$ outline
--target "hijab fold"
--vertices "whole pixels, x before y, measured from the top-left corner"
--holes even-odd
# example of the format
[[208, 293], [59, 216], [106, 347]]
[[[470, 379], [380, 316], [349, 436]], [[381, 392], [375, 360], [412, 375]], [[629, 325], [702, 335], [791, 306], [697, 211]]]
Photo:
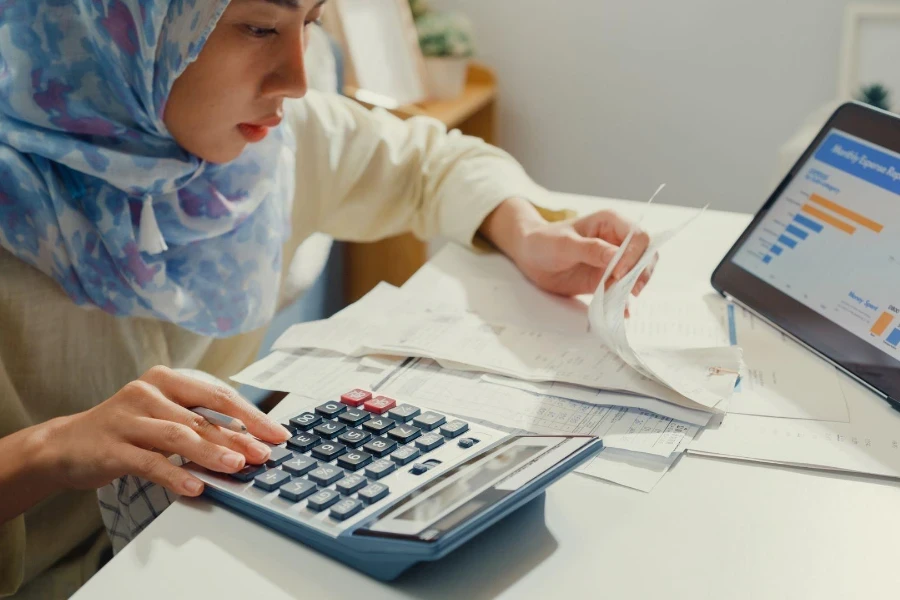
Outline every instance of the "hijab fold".
[[0, 246], [55, 279], [76, 304], [97, 307], [114, 315], [152, 318], [172, 322], [199, 334], [225, 337], [264, 326], [274, 314], [280, 281], [282, 245], [287, 236], [292, 197], [295, 148], [291, 132], [282, 127], [272, 131], [265, 141], [249, 146], [236, 161], [222, 165], [207, 163], [181, 149], [164, 126], [163, 112], [174, 81], [198, 55], [229, 0], [0, 0]]

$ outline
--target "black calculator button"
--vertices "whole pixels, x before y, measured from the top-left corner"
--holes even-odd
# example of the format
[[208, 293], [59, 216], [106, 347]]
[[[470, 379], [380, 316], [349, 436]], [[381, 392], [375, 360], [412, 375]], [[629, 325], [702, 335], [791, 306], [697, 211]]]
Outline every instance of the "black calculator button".
[[278, 466], [289, 459], [293, 457], [293, 453], [289, 450], [277, 446], [271, 448], [271, 453], [269, 458], [266, 462], [267, 467], [274, 467]]
[[349, 470], [354, 471], [358, 470], [371, 462], [373, 458], [372, 455], [365, 452], [354, 450], [352, 450], [337, 459], [337, 464], [342, 467]]
[[416, 438], [421, 434], [421, 430], [413, 426], [403, 424], [405, 425], [400, 425], [388, 431], [387, 435], [402, 444], [404, 444]]
[[317, 487], [313, 482], [303, 479], [296, 479], [282, 485], [279, 489], [279, 495], [293, 502], [298, 502], [316, 491]]
[[344, 477], [344, 473], [340, 468], [329, 465], [324, 465], [310, 472], [307, 477], [312, 481], [322, 486], [328, 486]]
[[393, 440], [378, 437], [370, 441], [363, 446], [364, 450], [377, 457], [380, 458], [390, 453], [397, 445]]
[[307, 504], [310, 509], [316, 511], [321, 511], [326, 509], [333, 505], [340, 499], [340, 495], [337, 491], [329, 489], [323, 489], [310, 496]]
[[458, 443], [459, 447], [466, 449], [471, 448], [476, 443], [474, 439], [468, 438], [461, 438]]
[[322, 441], [320, 436], [309, 433], [301, 433], [288, 440], [287, 445], [300, 451], [305, 452]]
[[453, 420], [440, 427], [440, 433], [444, 436], [451, 439], [455, 438], [465, 432], [468, 431], [469, 427], [468, 423], [460, 420]]
[[380, 500], [387, 496], [389, 492], [388, 486], [382, 483], [372, 483], [359, 492], [359, 499], [367, 504], [371, 504]]
[[394, 462], [401, 466], [405, 465], [419, 457], [422, 454], [418, 448], [407, 446], [403, 446], [396, 450], [390, 457]]
[[341, 442], [351, 448], [357, 448], [372, 437], [371, 433], [356, 429], [349, 429], [337, 437], [337, 441]]
[[310, 412], [305, 412], [289, 420], [290, 424], [298, 430], [307, 431], [318, 424], [322, 421], [322, 417]]
[[327, 418], [331, 418], [345, 411], [347, 408], [344, 404], [334, 401], [336, 402], [329, 402], [315, 408], [316, 413]]
[[378, 417], [363, 423], [363, 427], [376, 435], [380, 435], [386, 431], [395, 427], [396, 423], [392, 419], [385, 417]]
[[259, 474], [264, 472], [267, 468], [263, 465], [246, 465], [244, 468], [237, 472], [231, 474], [232, 477], [242, 482], [248, 482]]
[[420, 415], [413, 420], [413, 424], [418, 427], [427, 431], [430, 431], [445, 423], [447, 419], [442, 415], [429, 411]]
[[341, 521], [351, 517], [361, 511], [364, 507], [363, 501], [351, 498], [345, 498], [334, 505], [330, 512], [331, 517]]
[[304, 475], [318, 466], [318, 461], [310, 457], [301, 455], [302, 456], [297, 456], [287, 461], [282, 464], [282, 469], [296, 476], [300, 476]]
[[356, 408], [350, 408], [338, 416], [338, 419], [343, 422], [352, 427], [356, 426], [370, 419], [372, 415], [364, 410]]
[[367, 485], [367, 480], [363, 475], [357, 474], [351, 474], [337, 482], [336, 487], [337, 491], [344, 495], [348, 495], [353, 494]]
[[328, 439], [332, 438], [338, 435], [346, 429], [346, 425], [332, 421], [325, 421], [325, 422], [317, 426], [313, 429], [313, 433]]
[[388, 412], [387, 414], [396, 421], [404, 423], [421, 414], [421, 410], [414, 406], [407, 404], [401, 404]]
[[266, 491], [273, 491], [291, 479], [290, 474], [282, 470], [274, 469], [258, 475], [254, 479], [254, 486], [258, 487]]
[[429, 470], [429, 467], [421, 463], [417, 463], [410, 469], [410, 473], [414, 475], [421, 475], [425, 473]]
[[425, 435], [416, 440], [416, 446], [424, 452], [428, 452], [442, 445], [446, 440], [439, 434], [433, 432]]
[[366, 468], [366, 475], [373, 479], [380, 479], [396, 470], [397, 466], [394, 462], [388, 459], [381, 459], [374, 462]]
[[327, 442], [327, 441], [312, 449], [312, 455], [315, 457], [325, 461], [330, 461], [345, 453], [347, 449], [345, 445], [335, 442]]

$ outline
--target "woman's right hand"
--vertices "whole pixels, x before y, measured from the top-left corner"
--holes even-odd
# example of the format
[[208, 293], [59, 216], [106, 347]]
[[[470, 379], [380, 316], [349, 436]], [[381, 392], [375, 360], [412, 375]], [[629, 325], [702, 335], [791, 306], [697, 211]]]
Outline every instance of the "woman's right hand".
[[189, 496], [200, 495], [204, 483], [187, 471], [170, 463], [165, 456], [176, 454], [211, 470], [227, 473], [237, 472], [248, 463], [260, 464], [267, 460], [271, 452], [269, 447], [249, 435], [236, 433], [214, 425], [188, 409], [200, 406], [240, 419], [252, 435], [273, 444], [282, 443], [290, 436], [289, 432], [239, 396], [232, 388], [206, 383], [164, 367], [154, 367], [110, 398], [90, 410], [54, 421], [44, 448], [50, 455], [48, 459], [63, 486], [80, 489], [96, 489], [123, 475], [135, 475], [161, 485], [178, 494]]

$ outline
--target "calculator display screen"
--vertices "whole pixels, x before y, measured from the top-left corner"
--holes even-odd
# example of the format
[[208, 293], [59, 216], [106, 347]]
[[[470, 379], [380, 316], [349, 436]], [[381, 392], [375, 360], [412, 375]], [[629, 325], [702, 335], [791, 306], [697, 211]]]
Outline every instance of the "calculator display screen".
[[[393, 517], [399, 520], [429, 522], [460, 501], [481, 491], [507, 473], [514, 471], [540, 452], [546, 450], [546, 446], [516, 445], [495, 454], [476, 468], [470, 468], [450, 484], [443, 487], [438, 491]], [[415, 491], [408, 499], [413, 500], [424, 495], [436, 486], [457, 473], [459, 467], [432, 481], [426, 486]], [[462, 511], [457, 521], [463, 520], [472, 511]], [[452, 527], [455, 523], [447, 523], [446, 527]]]

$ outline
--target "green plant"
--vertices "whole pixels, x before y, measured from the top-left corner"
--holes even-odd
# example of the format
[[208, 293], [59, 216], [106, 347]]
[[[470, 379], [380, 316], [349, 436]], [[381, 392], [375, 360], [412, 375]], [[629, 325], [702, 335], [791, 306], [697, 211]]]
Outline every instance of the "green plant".
[[884, 110], [890, 110], [890, 91], [884, 85], [875, 83], [870, 85], [862, 86], [857, 95], [857, 100]]
[[426, 12], [415, 19], [420, 46], [424, 55], [431, 57], [471, 57], [475, 51], [473, 39], [471, 22], [463, 15], [451, 13]]

